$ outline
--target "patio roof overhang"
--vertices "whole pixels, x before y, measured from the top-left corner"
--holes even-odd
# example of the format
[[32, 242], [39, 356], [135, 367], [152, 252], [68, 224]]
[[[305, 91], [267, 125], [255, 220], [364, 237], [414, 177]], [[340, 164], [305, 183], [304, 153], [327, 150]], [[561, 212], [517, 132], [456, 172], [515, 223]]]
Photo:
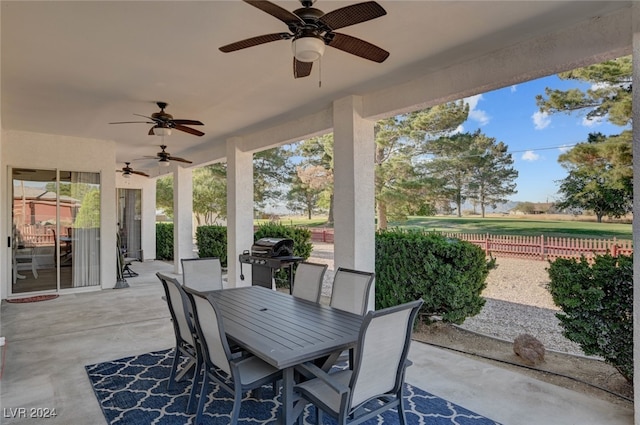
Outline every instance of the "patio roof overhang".
[[[390, 59], [379, 65], [330, 48], [309, 78], [293, 79], [290, 47], [285, 40], [229, 54], [220, 53], [218, 47], [247, 37], [286, 30], [280, 21], [240, 1], [182, 2], [109, 2], [3, 1], [1, 5], [1, 153], [6, 132], [48, 135], [53, 144], [61, 136], [113, 145], [113, 165], [156, 153], [160, 137], [147, 135], [149, 125], [108, 125], [114, 121], [136, 120], [135, 114], [149, 115], [157, 110], [156, 101], [169, 102], [168, 112], [179, 118], [197, 119], [205, 123], [203, 138], [176, 132], [167, 140], [172, 154], [195, 160], [191, 168], [171, 167], [176, 179], [176, 205], [188, 204], [192, 168], [225, 159], [228, 163], [229, 245], [230, 259], [252, 244], [251, 160], [253, 152], [333, 130], [336, 141], [336, 256], [353, 268], [373, 267], [373, 165], [361, 160], [372, 156], [373, 119], [457, 99], [634, 52], [634, 83], [640, 85], [640, 4], [632, 1], [380, 1], [388, 15], [340, 31], [369, 41], [391, 52]], [[178, 254], [189, 251], [191, 210], [176, 210]], [[0, 192], [7, 201], [7, 165], [17, 165], [1, 158]], [[135, 164], [156, 177], [168, 171], [151, 161]], [[327, 12], [345, 6], [345, 2], [320, 0], [315, 6]], [[289, 11], [299, 7], [296, 1], [277, 2]], [[634, 223], [634, 242], [640, 245], [640, 229]], [[640, 145], [640, 130], [634, 127], [634, 146]], [[640, 322], [636, 316], [635, 340], [640, 341]], [[8, 263], [5, 253], [0, 258], [0, 272]], [[7, 212], [0, 209], [0, 223], [7, 223]], [[636, 262], [635, 281], [640, 280], [640, 262]], [[233, 265], [229, 270], [230, 280], [239, 274]], [[635, 107], [635, 122], [640, 122], [640, 108]], [[635, 186], [640, 188], [640, 173], [635, 173]], [[636, 311], [640, 311], [640, 294], [636, 296]], [[640, 104], [639, 94], [634, 94], [634, 104]], [[5, 224], [0, 235], [7, 238]]]

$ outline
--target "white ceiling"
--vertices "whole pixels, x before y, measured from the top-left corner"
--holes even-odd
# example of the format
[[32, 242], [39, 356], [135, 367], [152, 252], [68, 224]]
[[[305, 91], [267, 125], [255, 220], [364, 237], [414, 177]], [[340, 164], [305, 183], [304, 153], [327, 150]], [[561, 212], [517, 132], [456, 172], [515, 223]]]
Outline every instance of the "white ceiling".
[[[116, 141], [118, 163], [157, 153], [161, 138], [147, 135], [150, 125], [138, 124], [109, 125], [114, 121], [136, 121], [135, 113], [147, 115], [157, 111], [156, 100], [170, 103], [167, 112], [178, 118], [202, 120], [205, 136], [197, 137], [176, 131], [165, 141], [173, 155], [192, 159], [202, 147], [220, 143], [233, 136], [249, 134], [327, 108], [333, 100], [352, 94], [359, 95], [419, 78], [430, 72], [464, 62], [514, 44], [628, 6], [630, 2], [599, 1], [378, 1], [389, 13], [381, 18], [342, 29], [338, 32], [361, 38], [390, 51], [390, 57], [380, 65], [328, 47], [321, 63], [321, 89], [317, 63], [310, 77], [293, 79], [290, 41], [279, 41], [231, 53], [221, 53], [217, 47], [245, 38], [288, 30], [282, 22], [242, 1], [1, 1], [2, 106], [2, 128]], [[320, 0], [314, 6], [326, 12], [357, 2]], [[290, 11], [300, 7], [297, 1], [274, 1]], [[154, 163], [139, 163], [143, 169]]]

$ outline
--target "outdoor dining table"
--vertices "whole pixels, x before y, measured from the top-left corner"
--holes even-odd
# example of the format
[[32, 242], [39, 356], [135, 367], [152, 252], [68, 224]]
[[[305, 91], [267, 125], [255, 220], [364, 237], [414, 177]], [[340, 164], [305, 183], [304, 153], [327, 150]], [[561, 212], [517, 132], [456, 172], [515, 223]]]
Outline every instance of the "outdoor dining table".
[[294, 407], [294, 399], [293, 388], [295, 383], [294, 366], [326, 356], [334, 358], [341, 352], [355, 345], [363, 317], [327, 306], [294, 297], [288, 294], [258, 286], [249, 286], [208, 292], [215, 300], [221, 311], [227, 336], [242, 348], [275, 367], [283, 371], [282, 402], [281, 423], [288, 425], [295, 423], [304, 406]]

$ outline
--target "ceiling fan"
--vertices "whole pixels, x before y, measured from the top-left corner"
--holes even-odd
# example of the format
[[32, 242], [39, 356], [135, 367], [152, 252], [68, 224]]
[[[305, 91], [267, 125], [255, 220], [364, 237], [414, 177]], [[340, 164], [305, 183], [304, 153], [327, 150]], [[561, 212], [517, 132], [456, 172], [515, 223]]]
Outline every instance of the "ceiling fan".
[[380, 63], [387, 59], [389, 52], [364, 40], [344, 34], [334, 32], [335, 30], [367, 21], [386, 15], [385, 9], [374, 1], [368, 1], [347, 6], [325, 13], [311, 6], [316, 0], [300, 0], [303, 7], [291, 12], [267, 0], [243, 0], [247, 3], [269, 14], [283, 22], [288, 26], [290, 33], [286, 32], [267, 34], [246, 39], [220, 47], [220, 51], [227, 53], [275, 41], [292, 39], [294, 79], [310, 75], [313, 63], [323, 55], [326, 45], [363, 58]]
[[191, 164], [192, 161], [183, 158], [171, 156], [171, 154], [166, 151], [167, 145], [161, 145], [161, 152], [158, 152], [156, 156], [147, 156], [144, 158], [150, 158], [159, 159], [159, 166], [170, 166], [170, 161], [174, 161], [181, 162]]
[[205, 125], [201, 122], [196, 120], [182, 119], [174, 119], [172, 115], [168, 114], [163, 110], [169, 105], [165, 102], [155, 102], [161, 111], [153, 113], [150, 117], [143, 115], [134, 113], [134, 115], [146, 118], [151, 121], [138, 121], [116, 122], [112, 122], [108, 124], [144, 123], [153, 125], [149, 131], [148, 135], [159, 135], [163, 136], [171, 134], [171, 129], [179, 130], [193, 135], [200, 136], [204, 135], [205, 133], [186, 126], [189, 125]]
[[124, 167], [120, 170], [115, 170], [118, 172], [122, 172], [124, 177], [127, 178], [131, 176], [133, 174], [140, 175], [145, 177], [149, 177], [149, 175], [143, 172], [134, 170], [130, 167], [130, 162], [125, 162], [125, 167]]

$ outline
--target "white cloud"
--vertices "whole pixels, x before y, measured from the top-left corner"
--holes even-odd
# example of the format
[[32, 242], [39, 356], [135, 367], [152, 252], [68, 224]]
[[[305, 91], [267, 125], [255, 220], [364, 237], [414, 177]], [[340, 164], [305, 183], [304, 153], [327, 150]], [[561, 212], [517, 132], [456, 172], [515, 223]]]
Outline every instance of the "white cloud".
[[570, 150], [573, 146], [571, 145], [563, 145], [558, 148], [558, 150], [562, 153], [564, 153]]
[[490, 120], [490, 118], [485, 110], [477, 109], [478, 102], [483, 99], [482, 94], [478, 94], [464, 99], [469, 106], [469, 118], [477, 122], [481, 126], [488, 124]]
[[510, 88], [511, 93], [515, 93], [517, 90], [517, 85], [512, 85]]
[[538, 154], [533, 151], [529, 150], [529, 151], [524, 152], [521, 158], [523, 160], [528, 161], [532, 161], [530, 162], [536, 161], [541, 158], [539, 154]]
[[533, 123], [536, 130], [540, 130], [545, 128], [550, 125], [551, 121], [547, 112], [544, 112], [536, 111], [532, 116]]
[[582, 125], [586, 127], [594, 127], [602, 124], [604, 118], [600, 117], [595, 117], [591, 119], [587, 118], [588, 117], [583, 117], [582, 121]]

